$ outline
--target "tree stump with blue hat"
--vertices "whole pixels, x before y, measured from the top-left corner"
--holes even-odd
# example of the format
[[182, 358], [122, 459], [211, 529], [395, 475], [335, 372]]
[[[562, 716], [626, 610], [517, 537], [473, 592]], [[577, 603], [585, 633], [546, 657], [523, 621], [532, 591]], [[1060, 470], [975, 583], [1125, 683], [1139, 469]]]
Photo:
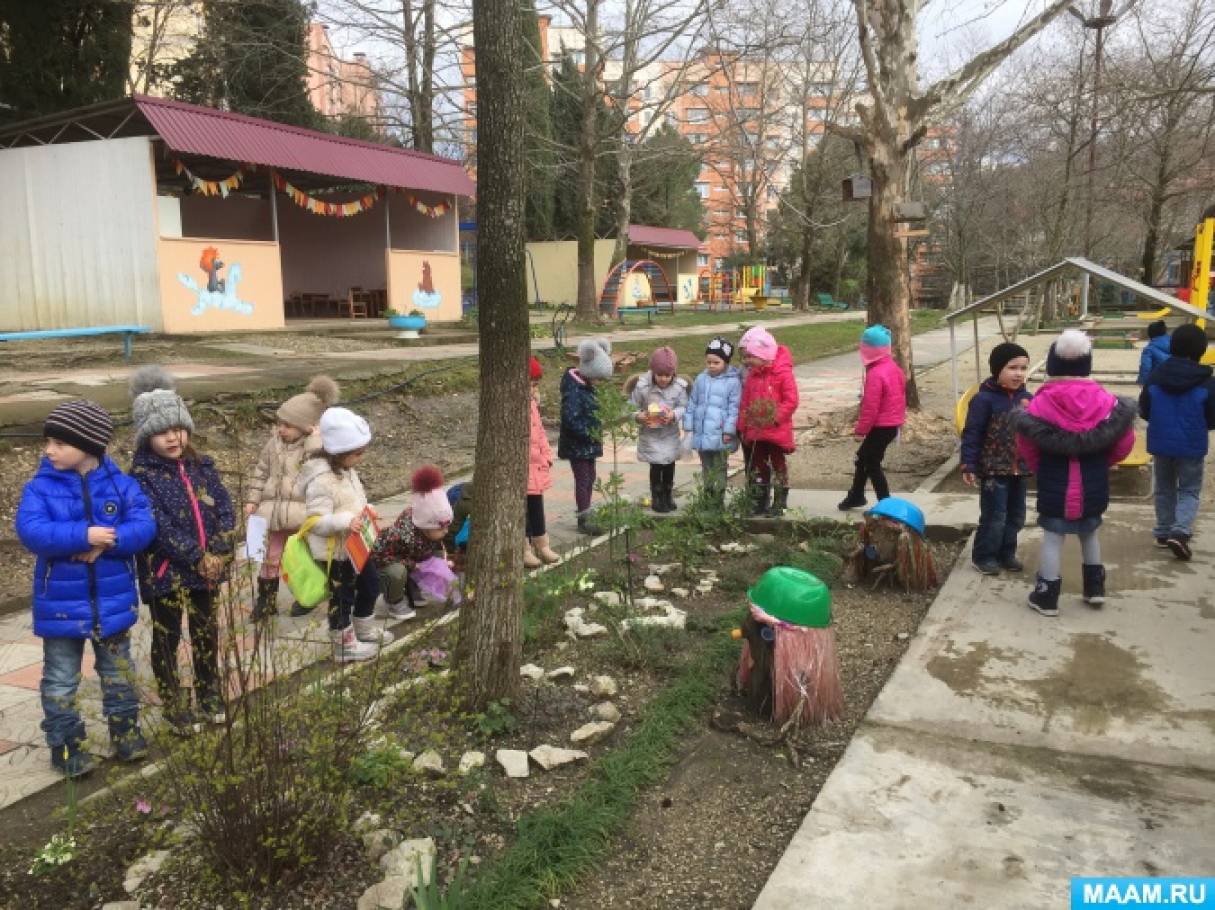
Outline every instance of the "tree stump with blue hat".
[[831, 627], [831, 593], [827, 585], [817, 577], [797, 568], [778, 566], [768, 570], [748, 592], [750, 614], [735, 635], [745, 639], [736, 678], [738, 690], [746, 696], [755, 710], [786, 730], [839, 719], [843, 713], [843, 699], [834, 631]]
[[871, 582], [872, 590], [882, 585], [899, 586], [905, 591], [923, 592], [938, 587], [939, 581], [931, 548], [925, 536], [925, 518], [921, 509], [908, 500], [897, 497], [888, 497], [866, 512], [858, 530], [858, 540], [847, 561], [850, 578], [855, 583]]

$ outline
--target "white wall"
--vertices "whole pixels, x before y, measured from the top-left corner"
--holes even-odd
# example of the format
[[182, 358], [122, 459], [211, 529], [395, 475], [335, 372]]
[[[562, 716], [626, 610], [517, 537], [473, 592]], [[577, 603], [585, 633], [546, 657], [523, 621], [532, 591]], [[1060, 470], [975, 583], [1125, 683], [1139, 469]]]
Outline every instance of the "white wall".
[[140, 137], [0, 150], [0, 242], [4, 262], [0, 267], [0, 330], [32, 330], [118, 324], [142, 324], [158, 330], [162, 327], [157, 272], [154, 182], [148, 138]]

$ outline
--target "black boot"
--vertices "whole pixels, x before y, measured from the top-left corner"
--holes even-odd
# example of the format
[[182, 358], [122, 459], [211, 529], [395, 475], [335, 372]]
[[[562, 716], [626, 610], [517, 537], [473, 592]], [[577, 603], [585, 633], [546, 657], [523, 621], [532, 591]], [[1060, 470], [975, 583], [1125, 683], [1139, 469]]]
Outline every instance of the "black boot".
[[1034, 590], [1029, 595], [1028, 602], [1035, 611], [1044, 616], [1054, 617], [1058, 615], [1058, 602], [1062, 580], [1058, 579], [1048, 581], [1038, 576]]
[[603, 529], [591, 520], [589, 512], [578, 515], [577, 527], [579, 532], [586, 535], [596, 537], [603, 534]]
[[771, 489], [769, 484], [758, 482], [752, 483], [752, 508], [751, 515], [755, 517], [766, 516], [771, 502], [770, 497]]
[[856, 508], [862, 507], [867, 504], [867, 500], [863, 493], [849, 491], [845, 497], [838, 505], [838, 509], [842, 511], [847, 511]]
[[674, 500], [673, 484], [665, 484], [663, 488], [664, 501], [665, 507], [667, 512], [673, 512], [677, 510], [677, 506]]
[[74, 738], [62, 745], [51, 747], [51, 764], [53, 769], [67, 778], [76, 778], [81, 777], [89, 773], [94, 769], [95, 763], [92, 755], [83, 748], [82, 740]]
[[148, 745], [139, 727], [137, 715], [109, 718], [109, 730], [116, 757], [125, 762], [133, 762], [138, 761], [146, 757], [148, 753]]
[[782, 484], [777, 484], [773, 483], [773, 491], [772, 504], [767, 513], [773, 517], [781, 517], [785, 513], [787, 506], [788, 492], [788, 487]]
[[656, 482], [652, 482], [650, 487], [651, 491], [651, 509], [656, 513], [664, 513], [668, 511], [665, 504], [664, 494], [662, 485]]
[[258, 578], [257, 583], [257, 595], [251, 617], [254, 622], [259, 622], [277, 614], [277, 598], [279, 587], [279, 579], [266, 579]]
[[1086, 564], [1083, 567], [1083, 599], [1085, 603], [1095, 607], [1099, 607], [1105, 603], [1105, 579], [1106, 575], [1104, 566], [1099, 564], [1094, 565]]

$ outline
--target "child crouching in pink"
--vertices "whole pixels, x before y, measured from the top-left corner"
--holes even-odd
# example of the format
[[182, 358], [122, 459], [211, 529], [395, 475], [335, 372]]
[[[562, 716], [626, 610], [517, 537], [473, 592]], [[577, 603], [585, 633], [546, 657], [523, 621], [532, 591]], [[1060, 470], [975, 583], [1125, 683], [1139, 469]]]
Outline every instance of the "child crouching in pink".
[[1042, 616], [1057, 616], [1061, 583], [1061, 555], [1065, 535], [1076, 534], [1080, 539], [1083, 563], [1083, 600], [1096, 608], [1105, 601], [1105, 575], [1097, 532], [1109, 502], [1109, 467], [1125, 458], [1134, 445], [1135, 401], [1116, 397], [1089, 377], [1092, 368], [1091, 341], [1081, 330], [1069, 329], [1051, 347], [1047, 361], [1047, 379], [1026, 409], [1014, 412], [1009, 419], [1017, 434], [1018, 453], [1036, 476], [1038, 521], [1044, 532], [1036, 586], [1029, 596], [1029, 605]]

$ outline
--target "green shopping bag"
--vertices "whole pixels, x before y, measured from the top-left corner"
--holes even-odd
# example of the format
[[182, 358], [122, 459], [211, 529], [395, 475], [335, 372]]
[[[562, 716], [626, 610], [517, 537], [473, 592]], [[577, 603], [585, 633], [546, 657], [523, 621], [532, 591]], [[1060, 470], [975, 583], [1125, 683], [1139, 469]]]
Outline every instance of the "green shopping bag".
[[[329, 597], [328, 571], [318, 563], [311, 553], [307, 540], [308, 533], [318, 520], [320, 516], [309, 516], [297, 532], [289, 537], [285, 543], [281, 559], [281, 575], [296, 601], [305, 608], [313, 608]], [[330, 537], [328, 545], [328, 562], [331, 562], [336, 542]]]

